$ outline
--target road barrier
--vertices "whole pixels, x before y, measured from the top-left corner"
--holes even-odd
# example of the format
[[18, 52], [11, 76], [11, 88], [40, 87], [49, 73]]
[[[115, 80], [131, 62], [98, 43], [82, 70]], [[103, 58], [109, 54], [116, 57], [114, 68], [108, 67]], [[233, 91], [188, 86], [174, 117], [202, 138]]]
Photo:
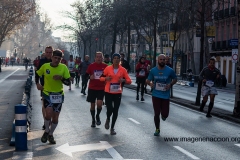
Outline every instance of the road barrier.
[[23, 98], [21, 104], [17, 104], [15, 107], [15, 120], [13, 121], [12, 128], [12, 137], [10, 142], [10, 146], [15, 146], [15, 150], [18, 151], [23, 151], [28, 149], [27, 146], [27, 133], [29, 130], [31, 123], [31, 118], [32, 114], [31, 113], [32, 109], [32, 105], [30, 104], [30, 100], [32, 81], [33, 71], [33, 67], [31, 67], [29, 71], [29, 76], [26, 81], [25, 88], [23, 95]]

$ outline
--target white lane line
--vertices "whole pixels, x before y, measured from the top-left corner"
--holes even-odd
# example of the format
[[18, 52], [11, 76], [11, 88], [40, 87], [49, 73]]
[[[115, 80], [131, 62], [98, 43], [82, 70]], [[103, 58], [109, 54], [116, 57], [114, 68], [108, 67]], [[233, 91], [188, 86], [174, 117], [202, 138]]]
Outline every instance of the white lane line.
[[140, 123], [132, 118], [128, 118], [128, 119], [137, 124], [141, 124]]
[[19, 70], [21, 68], [19, 68], [13, 72], [1, 80], [0, 79], [0, 83], [1, 83], [9, 77]]
[[239, 147], [240, 147], [240, 144], [234, 144]]
[[174, 148], [178, 149], [179, 151], [185, 154], [191, 158], [194, 159], [199, 160], [197, 159], [201, 159], [195, 156], [189, 152], [178, 146], [174, 146]]

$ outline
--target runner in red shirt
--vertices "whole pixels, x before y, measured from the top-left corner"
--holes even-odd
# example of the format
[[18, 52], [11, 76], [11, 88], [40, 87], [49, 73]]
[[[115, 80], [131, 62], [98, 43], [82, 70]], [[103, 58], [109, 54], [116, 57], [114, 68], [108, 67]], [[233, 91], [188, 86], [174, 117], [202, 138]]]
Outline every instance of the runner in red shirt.
[[[148, 77], [151, 66], [151, 61], [146, 58], [146, 54], [144, 54], [141, 56], [145, 58], [145, 63], [146, 63], [148, 67], [147, 68], [146, 77]], [[145, 93], [147, 93], [147, 86], [146, 82], [144, 87]]]
[[[88, 92], [87, 101], [91, 103], [90, 111], [92, 118], [92, 123], [91, 127], [96, 127], [96, 123], [98, 125], [102, 124], [101, 123], [99, 115], [102, 109], [103, 100], [104, 96], [105, 82], [100, 81], [100, 76], [102, 75], [103, 71], [107, 66], [106, 64], [102, 63], [103, 59], [103, 55], [102, 52], [96, 52], [95, 57], [95, 62], [89, 65], [87, 70], [86, 72], [86, 76], [90, 76], [90, 80], [88, 88]], [[97, 108], [96, 121], [95, 118], [95, 103], [97, 99]]]

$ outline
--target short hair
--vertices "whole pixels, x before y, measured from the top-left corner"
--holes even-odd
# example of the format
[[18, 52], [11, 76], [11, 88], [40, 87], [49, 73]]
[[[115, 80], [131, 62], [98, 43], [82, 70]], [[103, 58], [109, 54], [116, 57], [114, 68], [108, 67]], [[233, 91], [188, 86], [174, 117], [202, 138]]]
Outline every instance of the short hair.
[[53, 51], [53, 56], [56, 56], [63, 57], [63, 52], [59, 49], [57, 49]]
[[73, 58], [73, 55], [70, 55], [70, 58]]
[[97, 54], [101, 54], [103, 58], [103, 53], [99, 51], [95, 53], [95, 58]]
[[50, 49], [54, 50], [55, 49], [51, 46], [46, 46], [45, 51], [46, 49]]
[[125, 54], [123, 53], [121, 53], [119, 54], [125, 56]]
[[216, 61], [215, 57], [211, 57], [209, 60], [209, 63], [212, 59], [212, 61]]

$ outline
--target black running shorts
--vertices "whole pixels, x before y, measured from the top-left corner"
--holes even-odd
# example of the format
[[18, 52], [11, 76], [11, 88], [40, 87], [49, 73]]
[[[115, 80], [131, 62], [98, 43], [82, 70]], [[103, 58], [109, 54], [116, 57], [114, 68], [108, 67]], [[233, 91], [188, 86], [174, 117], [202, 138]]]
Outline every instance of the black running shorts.
[[95, 103], [96, 99], [99, 100], [103, 100], [104, 96], [104, 90], [98, 90], [88, 89], [88, 91], [87, 102], [94, 103]]

